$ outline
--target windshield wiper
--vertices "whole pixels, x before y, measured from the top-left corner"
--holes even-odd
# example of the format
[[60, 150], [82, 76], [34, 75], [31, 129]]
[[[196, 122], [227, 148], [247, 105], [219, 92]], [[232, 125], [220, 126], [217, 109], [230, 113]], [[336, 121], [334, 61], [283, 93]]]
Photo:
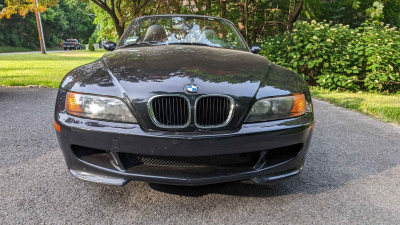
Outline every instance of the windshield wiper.
[[140, 41], [142, 42], [137, 42], [137, 44], [153, 44], [158, 42], [155, 41]]
[[128, 47], [142, 45], [153, 45], [157, 43], [161, 43], [160, 42], [154, 41], [149, 41], [145, 42], [137, 42], [124, 45], [118, 48], [123, 48]]
[[213, 45], [209, 45], [204, 43], [192, 43], [184, 42], [178, 43], [180, 42], [169, 43], [154, 41], [148, 41], [144, 42], [137, 42], [125, 45], [124, 45], [118, 48], [123, 48], [128, 47], [142, 45], [192, 45], [207, 46], [212, 47], [221, 48], [223, 47]]
[[118, 47], [121, 48], [122, 48], [134, 46], [139, 45], [136, 43], [130, 43], [132, 44], [128, 44]]
[[221, 47], [213, 45], [209, 45], [204, 43], [196, 43], [180, 42], [175, 42], [173, 43], [168, 43], [168, 45], [196, 45], [205, 46], [214, 47], [221, 48]]

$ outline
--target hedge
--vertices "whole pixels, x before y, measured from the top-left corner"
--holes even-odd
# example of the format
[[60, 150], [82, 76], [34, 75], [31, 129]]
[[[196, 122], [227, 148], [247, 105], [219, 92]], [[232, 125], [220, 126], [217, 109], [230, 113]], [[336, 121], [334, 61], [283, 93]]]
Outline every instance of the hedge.
[[95, 47], [94, 47], [92, 39], [90, 37], [88, 45], [88, 49], [91, 51], [95, 51]]
[[339, 24], [335, 25], [331, 23], [311, 21], [310, 23], [302, 21], [295, 23], [293, 33], [278, 35], [262, 43], [262, 50], [261, 54], [265, 56], [273, 62], [297, 72], [312, 86], [320, 86], [324, 88], [332, 90], [365, 91], [395, 93], [400, 93], [400, 32], [396, 27], [390, 28], [389, 25], [364, 23], [360, 27], [353, 29], [346, 25]]

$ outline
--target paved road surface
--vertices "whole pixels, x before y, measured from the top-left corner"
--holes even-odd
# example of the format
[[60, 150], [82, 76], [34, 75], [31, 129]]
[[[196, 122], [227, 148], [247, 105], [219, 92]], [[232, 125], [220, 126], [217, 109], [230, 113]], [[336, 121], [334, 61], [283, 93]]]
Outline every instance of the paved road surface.
[[[0, 57], [2, 55], [10, 55], [25, 54], [37, 54], [42, 52], [40, 51], [32, 51], [30, 52], [20, 52], [4, 53], [0, 53]], [[63, 50], [56, 50], [52, 51], [47, 51], [47, 53], [51, 53], [64, 52]]]
[[57, 143], [52, 125], [53, 105], [56, 93], [54, 89], [6, 88], [0, 88], [0, 224], [17, 223], [37, 224], [42, 223], [76, 223], [94, 224], [113, 223], [124, 224], [129, 223], [152, 224], [156, 223], [191, 224], [199, 223], [208, 224], [336, 224], [341, 223], [364, 224], [400, 224], [400, 127], [378, 121], [372, 118], [319, 101], [315, 101], [316, 125], [313, 140], [304, 171], [296, 177], [263, 185], [258, 185], [247, 182], [237, 182], [197, 187], [183, 187], [132, 182], [122, 187], [109, 186], [82, 181], [72, 177], [67, 170]]

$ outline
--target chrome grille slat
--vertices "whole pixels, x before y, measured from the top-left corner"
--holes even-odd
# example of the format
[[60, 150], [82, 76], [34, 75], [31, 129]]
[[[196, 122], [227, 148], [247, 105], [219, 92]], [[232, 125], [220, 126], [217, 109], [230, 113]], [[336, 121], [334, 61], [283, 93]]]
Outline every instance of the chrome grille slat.
[[[152, 97], [148, 102], [148, 107], [150, 116], [154, 124], [162, 128], [184, 128], [190, 125], [191, 113], [190, 101], [186, 96], [180, 95], [161, 95]], [[234, 99], [225, 95], [204, 95], [197, 98], [194, 106], [195, 110], [194, 114], [195, 125], [200, 128], [216, 128], [226, 126], [232, 118], [234, 111]]]
[[223, 95], [205, 95], [200, 97], [196, 100], [195, 107], [195, 125], [200, 128], [214, 128], [226, 126], [230, 121], [233, 115], [234, 109], [234, 101], [231, 97]]
[[185, 107], [183, 111], [184, 114], [184, 118], [186, 118], [186, 109]]
[[183, 128], [187, 127], [190, 123], [190, 105], [189, 101], [185, 96], [179, 95], [164, 95], [160, 96], [155, 96], [150, 99], [148, 103], [148, 107], [150, 116], [153, 122], [158, 126], [164, 128]]

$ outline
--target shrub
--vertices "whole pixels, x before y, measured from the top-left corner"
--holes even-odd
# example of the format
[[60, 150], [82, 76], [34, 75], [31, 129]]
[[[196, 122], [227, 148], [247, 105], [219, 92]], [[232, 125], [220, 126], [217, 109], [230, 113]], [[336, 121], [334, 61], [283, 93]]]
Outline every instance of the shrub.
[[309, 85], [320, 86], [331, 90], [368, 91], [391, 92], [389, 93], [400, 92], [400, 77], [399, 73], [400, 61], [400, 32], [395, 28], [389, 28], [389, 25], [363, 24], [355, 30], [341, 24], [335, 25], [322, 22], [318, 23], [314, 21], [310, 22], [296, 22], [293, 32], [289, 34], [278, 35], [262, 44], [262, 54], [275, 63], [291, 69], [302, 75]]
[[89, 44], [88, 49], [91, 51], [95, 51], [94, 45], [93, 44], [92, 39], [89, 39], [89, 41], [88, 46]]

